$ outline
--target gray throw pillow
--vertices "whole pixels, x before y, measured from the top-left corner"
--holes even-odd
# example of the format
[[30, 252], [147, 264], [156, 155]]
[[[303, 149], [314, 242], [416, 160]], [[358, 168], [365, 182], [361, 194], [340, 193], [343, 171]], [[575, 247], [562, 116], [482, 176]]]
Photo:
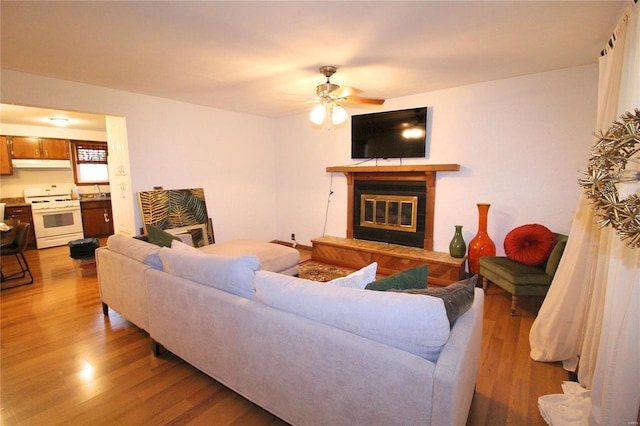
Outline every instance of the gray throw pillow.
[[442, 299], [444, 303], [450, 325], [453, 326], [456, 319], [470, 309], [473, 303], [474, 297], [474, 292], [477, 282], [477, 275], [474, 275], [473, 277], [453, 283], [445, 287], [431, 287], [423, 289], [389, 290], [399, 292], [437, 297]]

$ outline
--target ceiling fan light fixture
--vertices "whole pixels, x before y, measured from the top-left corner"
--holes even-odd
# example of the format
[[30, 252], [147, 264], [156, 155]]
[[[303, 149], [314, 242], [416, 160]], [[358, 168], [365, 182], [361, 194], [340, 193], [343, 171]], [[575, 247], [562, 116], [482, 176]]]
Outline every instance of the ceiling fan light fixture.
[[339, 104], [343, 102], [363, 104], [382, 105], [385, 99], [377, 99], [363, 98], [352, 95], [362, 92], [361, 90], [348, 87], [341, 87], [330, 82], [330, 78], [338, 69], [334, 66], [323, 66], [318, 69], [326, 78], [326, 82], [316, 86], [316, 97], [315, 101], [320, 103], [314, 107], [310, 113], [310, 121], [316, 125], [321, 125], [327, 117], [327, 128], [344, 123], [348, 117], [348, 112]]
[[323, 122], [325, 118], [325, 105], [321, 104], [318, 104], [311, 110], [310, 115], [310, 121], [313, 123], [317, 125], [321, 125]]
[[339, 105], [334, 105], [333, 108], [331, 116], [332, 121], [334, 125], [338, 125], [344, 123], [348, 116], [348, 114], [344, 108]]
[[341, 106], [332, 101], [328, 101], [317, 105], [310, 111], [310, 121], [316, 125], [322, 125], [322, 124], [328, 116], [329, 122], [329, 128], [333, 125], [339, 125], [345, 122], [348, 117], [347, 111]]
[[316, 92], [317, 96], [326, 96], [339, 89], [341, 87], [338, 85], [334, 84], [327, 82], [327, 83], [316, 86]]

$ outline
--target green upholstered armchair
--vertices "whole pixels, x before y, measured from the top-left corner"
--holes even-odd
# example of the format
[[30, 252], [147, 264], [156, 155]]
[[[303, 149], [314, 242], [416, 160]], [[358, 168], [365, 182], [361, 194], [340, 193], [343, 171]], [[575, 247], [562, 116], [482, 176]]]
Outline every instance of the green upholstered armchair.
[[556, 233], [556, 242], [547, 260], [539, 266], [531, 266], [512, 260], [507, 257], [491, 256], [480, 257], [480, 263], [479, 273], [485, 292], [490, 282], [497, 285], [512, 294], [511, 315], [515, 314], [519, 296], [546, 296], [565, 248], [568, 236]]

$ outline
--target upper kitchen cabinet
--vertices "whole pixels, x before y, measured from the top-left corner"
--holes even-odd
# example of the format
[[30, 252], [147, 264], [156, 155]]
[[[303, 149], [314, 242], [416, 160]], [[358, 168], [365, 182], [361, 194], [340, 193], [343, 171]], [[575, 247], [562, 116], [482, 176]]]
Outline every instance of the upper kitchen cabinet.
[[13, 159], [39, 159], [62, 160], [70, 160], [69, 147], [69, 141], [64, 139], [24, 137], [12, 136], [11, 140]]
[[26, 159], [39, 159], [41, 151], [40, 144], [40, 139], [32, 137], [11, 137], [12, 155], [13, 158]]
[[0, 136], [0, 175], [11, 175], [13, 172], [10, 152], [9, 139], [5, 136]]
[[68, 140], [45, 138], [40, 138], [43, 154], [44, 152], [44, 158], [48, 159], [65, 160], [70, 160], [69, 144]]

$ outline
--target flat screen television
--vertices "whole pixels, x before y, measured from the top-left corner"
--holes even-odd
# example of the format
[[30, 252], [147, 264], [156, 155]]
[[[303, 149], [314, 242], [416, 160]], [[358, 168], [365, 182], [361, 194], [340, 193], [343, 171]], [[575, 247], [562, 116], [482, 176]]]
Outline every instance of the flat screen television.
[[382, 158], [424, 158], [426, 154], [427, 122], [427, 107], [358, 115], [352, 115], [352, 146], [351, 159]]

